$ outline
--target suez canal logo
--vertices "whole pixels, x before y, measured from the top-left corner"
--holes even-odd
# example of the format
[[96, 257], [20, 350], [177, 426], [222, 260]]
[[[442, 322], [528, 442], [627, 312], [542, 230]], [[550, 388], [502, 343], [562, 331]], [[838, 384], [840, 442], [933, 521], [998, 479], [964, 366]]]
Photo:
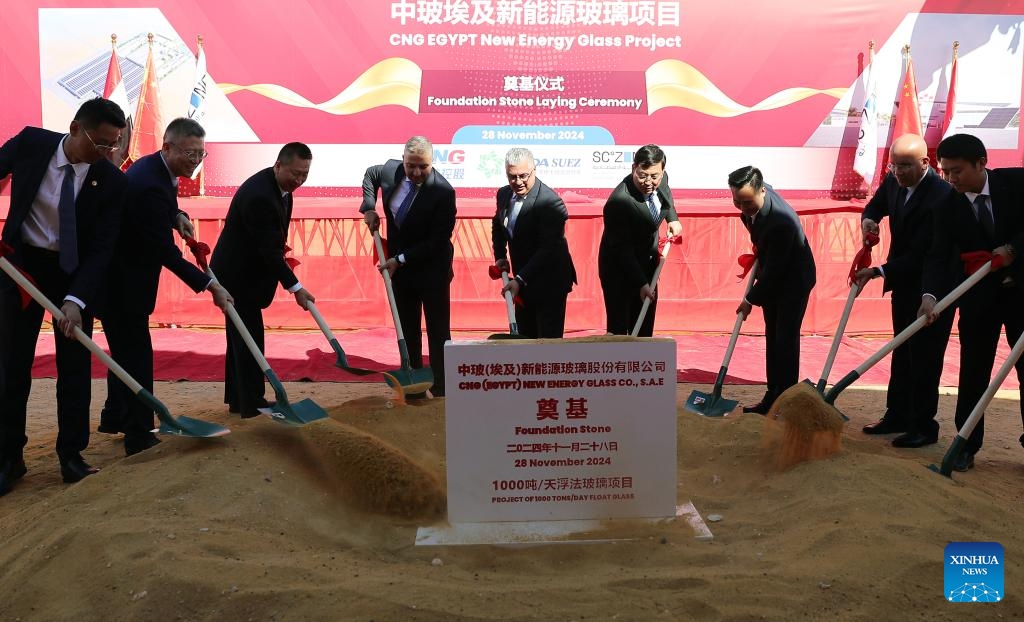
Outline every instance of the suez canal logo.
[[997, 542], [952, 542], [945, 547], [944, 556], [944, 588], [946, 600], [950, 602], [1001, 602], [1004, 597], [1004, 548]]

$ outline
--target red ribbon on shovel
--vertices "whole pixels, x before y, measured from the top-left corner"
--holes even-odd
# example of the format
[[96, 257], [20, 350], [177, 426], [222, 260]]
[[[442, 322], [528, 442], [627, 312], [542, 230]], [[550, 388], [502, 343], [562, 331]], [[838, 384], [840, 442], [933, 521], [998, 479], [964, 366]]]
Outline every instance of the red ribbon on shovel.
[[988, 251], [974, 251], [962, 253], [960, 257], [964, 264], [964, 270], [965, 274], [970, 275], [974, 273], [988, 262], [992, 261], [992, 271], [997, 270], [1003, 266], [1003, 257], [1000, 255], [994, 255]]
[[664, 250], [666, 244], [682, 245], [682, 234], [677, 234], [672, 236], [662, 237], [659, 238], [658, 247], [658, 253], [661, 254]]
[[[19, 291], [22, 305], [22, 309], [26, 309], [32, 301], [31, 294], [19, 286]], [[0, 257], [3, 257], [14, 254], [14, 249], [0, 240]], [[34, 285], [37, 285], [33, 278], [18, 266], [13, 266]]]
[[875, 233], [867, 233], [862, 247], [855, 256], [852, 263], [848, 278], [848, 283], [851, 287], [855, 280], [856, 273], [860, 270], [870, 267], [872, 262], [871, 249], [879, 243], [879, 236]]
[[[502, 276], [502, 270], [496, 265], [489, 265], [488, 268], [488, 273], [489, 277], [493, 280], [500, 280]], [[523, 302], [519, 295], [513, 296], [513, 303], [517, 306], [523, 306]]]
[[185, 241], [188, 247], [196, 259], [197, 263], [201, 269], [205, 272], [208, 267], [207, 258], [211, 252], [210, 248], [205, 242], [200, 242], [194, 238], [190, 237], [184, 237]]
[[[379, 257], [376, 249], [376, 245], [374, 243], [372, 257], [374, 266], [378, 266], [384, 259]], [[385, 255], [389, 255], [388, 244], [387, 239], [381, 236], [381, 244]]]
[[756, 253], [756, 248], [755, 252], [741, 255], [737, 259], [738, 264], [743, 268], [742, 273], [737, 275], [740, 280], [744, 279], [748, 274], [757, 260]]
[[[290, 269], [294, 270], [301, 262], [293, 257], [287, 257], [287, 255], [284, 259], [286, 264], [288, 265]], [[293, 250], [287, 243], [284, 247], [284, 254], [286, 255]]]

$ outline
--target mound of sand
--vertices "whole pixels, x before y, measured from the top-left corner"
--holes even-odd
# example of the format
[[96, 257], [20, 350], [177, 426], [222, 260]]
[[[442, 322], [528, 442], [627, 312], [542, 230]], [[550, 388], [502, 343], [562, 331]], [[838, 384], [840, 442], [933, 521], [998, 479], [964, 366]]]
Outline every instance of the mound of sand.
[[[30, 472], [0, 504], [0, 619], [363, 620], [480, 620], [891, 619], [913, 616], [929, 620], [1019, 618], [1024, 602], [1017, 587], [1024, 584], [1020, 483], [1024, 473], [1017, 402], [998, 401], [989, 409], [986, 445], [974, 471], [947, 480], [924, 467], [940, 460], [950, 438], [953, 398], [941, 399], [942, 443], [922, 450], [895, 450], [882, 439], [861, 435], [860, 426], [877, 418], [884, 393], [846, 390], [838, 405], [850, 418], [839, 454], [776, 473], [762, 469], [763, 417], [735, 414], [723, 419], [704, 418], [679, 410], [679, 501], [692, 500], [702, 515], [719, 514], [713, 542], [697, 542], [685, 522], [668, 520], [655, 524], [614, 521], [603, 535], [635, 539], [613, 543], [523, 547], [414, 547], [415, 527], [443, 519], [444, 453], [443, 399], [387, 408], [387, 389], [379, 384], [288, 384], [292, 398], [313, 397], [332, 417], [297, 430], [263, 418], [241, 421], [223, 413], [221, 384], [160, 384], [156, 391], [173, 412], [227, 424], [233, 433], [220, 439], [170, 438], [154, 449], [125, 460], [121, 441], [97, 434], [85, 457], [104, 470], [76, 485], [60, 485], [54, 456], [53, 383], [36, 382], [26, 458]], [[998, 605], [954, 605], [943, 600], [943, 548], [951, 541], [999, 541], [1006, 548], [1006, 599]], [[726, 387], [729, 398], [756, 398], [760, 387]], [[679, 385], [680, 401], [696, 386]]]

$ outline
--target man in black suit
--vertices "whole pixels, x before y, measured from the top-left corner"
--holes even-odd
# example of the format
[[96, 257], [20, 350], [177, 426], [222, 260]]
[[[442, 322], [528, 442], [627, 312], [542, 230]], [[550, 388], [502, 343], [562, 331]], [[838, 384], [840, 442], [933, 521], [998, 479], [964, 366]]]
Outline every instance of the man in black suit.
[[603, 212], [603, 231], [599, 249], [599, 276], [604, 297], [608, 333], [621, 335], [630, 334], [639, 316], [644, 300], [650, 299], [651, 303], [638, 335], [650, 338], [653, 333], [657, 303], [656, 292], [649, 286], [660, 258], [658, 246], [660, 222], [666, 221], [669, 237], [680, 234], [682, 229], [677, 217], [666, 171], [667, 157], [657, 145], [649, 144], [638, 149], [634, 155], [631, 174], [625, 177], [615, 188], [605, 204]]
[[[265, 349], [262, 310], [271, 304], [278, 284], [294, 295], [295, 301], [303, 310], [316, 299], [299, 282], [285, 257], [285, 248], [292, 210], [292, 193], [306, 181], [313, 156], [307, 145], [293, 141], [283, 146], [273, 167], [260, 170], [240, 185], [231, 202], [222, 231], [213, 252], [210, 265], [218, 280], [233, 295], [236, 311], [262, 353]], [[231, 413], [239, 413], [243, 419], [260, 415], [259, 409], [273, 404], [266, 400], [263, 372], [232, 322], [226, 322], [227, 345], [225, 367], [225, 400]]]
[[[223, 308], [232, 300], [225, 289], [184, 258], [173, 240], [172, 227], [178, 218], [177, 189], [178, 177], [190, 177], [205, 155], [205, 131], [197, 121], [178, 117], [167, 126], [160, 151], [141, 158], [130, 166], [120, 233], [108, 274], [104, 305], [100, 312], [104, 330], [113, 358], [146, 390], [153, 394], [153, 351], [148, 319], [155, 307], [161, 268], [166, 267], [197, 293], [209, 288], [216, 306]], [[153, 414], [111, 371], [107, 374], [108, 399], [101, 415], [99, 431], [110, 433], [125, 432], [125, 453], [130, 456], [160, 443], [150, 430], [154, 427]]]
[[[935, 206], [946, 200], [953, 189], [930, 167], [926, 143], [921, 136], [906, 133], [895, 140], [890, 149], [889, 173], [866, 207], [862, 216], [862, 233], [878, 233], [878, 223], [885, 217], [889, 218], [891, 242], [886, 262], [882, 266], [865, 268], [856, 273], [855, 280], [863, 286], [870, 279], [880, 277], [884, 279], [883, 290], [891, 292], [893, 330], [896, 335], [916, 320], [921, 294], [921, 274], [925, 256], [932, 242], [933, 214]], [[902, 433], [891, 441], [894, 447], [917, 448], [937, 442], [939, 426], [935, 419], [938, 403], [938, 390], [944, 358], [955, 311], [949, 308], [935, 323], [921, 330], [893, 352], [886, 401], [886, 410], [881, 419], [863, 427], [865, 434]]]
[[800, 331], [810, 292], [816, 281], [816, 268], [808, 241], [795, 211], [764, 181], [760, 170], [750, 165], [730, 173], [728, 182], [735, 207], [741, 211], [741, 220], [750, 233], [758, 263], [753, 286], [736, 311], [746, 317], [754, 305], [762, 307], [765, 322], [767, 391], [760, 402], [743, 408], [744, 412], [766, 414], [781, 393], [799, 381]]
[[502, 290], [520, 298], [523, 303], [515, 308], [515, 318], [521, 335], [533, 338], [563, 338], [567, 296], [576, 282], [576, 273], [564, 234], [568, 212], [562, 200], [556, 193], [537, 178], [535, 161], [532, 152], [523, 148], [513, 148], [506, 153], [505, 168], [509, 184], [498, 190], [496, 197], [496, 212], [492, 222], [492, 239], [496, 265], [502, 270], [511, 273], [514, 267], [515, 278]]
[[[413, 368], [422, 368], [421, 313], [425, 317], [431, 368], [435, 379], [430, 393], [435, 397], [444, 397], [445, 387], [443, 350], [445, 341], [450, 340], [450, 286], [454, 249], [451, 239], [455, 224], [456, 210], [455, 191], [443, 176], [432, 168], [433, 146], [424, 136], [413, 136], [405, 145], [402, 160], [390, 160], [384, 164], [371, 166], [365, 172], [363, 183], [363, 199], [360, 210], [369, 229], [373, 232], [379, 228], [379, 217], [375, 210], [378, 190], [381, 195], [387, 224], [388, 252], [390, 256], [383, 267], [391, 274], [396, 303]], [[415, 399], [425, 397], [421, 394], [407, 396]]]
[[[948, 292], [954, 284], [944, 269], [950, 258], [965, 252], [986, 251], [1002, 259], [1003, 267], [988, 275], [960, 298], [958, 326], [961, 344], [959, 386], [955, 416], [956, 427], [960, 430], [990, 382], [1000, 332], [1004, 327], [1008, 343], [1014, 344], [1024, 331], [1024, 275], [1015, 256], [1024, 243], [1024, 168], [986, 169], [987, 153], [983, 143], [976, 137], [965, 134], [955, 134], [944, 139], [937, 148], [938, 163], [943, 174], [955, 190], [936, 211], [933, 244], [927, 257], [923, 275], [923, 292], [919, 314], [927, 316], [932, 323], [938, 318], [934, 310], [936, 299]], [[984, 436], [984, 420], [982, 416], [953, 466], [956, 471], [966, 471], [974, 466], [974, 456], [982, 447]], [[1015, 367], [1024, 394], [1024, 359], [1020, 359]], [[1024, 399], [1020, 409], [1024, 421]]]
[[[55, 339], [58, 376], [57, 388], [58, 434], [56, 445], [63, 480], [71, 484], [97, 471], [80, 456], [89, 442], [89, 412], [91, 392], [91, 363], [89, 351], [73, 338], [75, 326], [91, 335], [93, 304], [106, 271], [118, 232], [125, 180], [120, 170], [104, 157], [105, 152], [116, 148], [126, 122], [122, 110], [111, 101], [98, 98], [84, 102], [77, 112], [67, 135], [29, 126], [0, 147], [0, 179], [12, 175], [10, 211], [3, 228], [2, 242], [14, 249], [9, 259], [33, 278], [41, 291], [63, 312], [65, 319], [56, 323]], [[17, 285], [5, 275], [0, 276], [0, 429], [0, 496], [9, 492], [15, 481], [25, 474], [26, 415], [35, 349], [44, 309], [33, 301], [23, 309]]]

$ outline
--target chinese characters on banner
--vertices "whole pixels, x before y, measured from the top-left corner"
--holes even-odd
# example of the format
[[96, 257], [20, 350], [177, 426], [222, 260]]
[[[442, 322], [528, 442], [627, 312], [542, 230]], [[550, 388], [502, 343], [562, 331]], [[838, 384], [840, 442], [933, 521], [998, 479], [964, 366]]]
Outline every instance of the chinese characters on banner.
[[446, 415], [449, 522], [474, 522], [673, 516], [676, 502], [676, 382], [675, 343], [665, 339], [602, 341], [570, 340], [555, 344], [530, 341], [449, 342], [446, 347]]

